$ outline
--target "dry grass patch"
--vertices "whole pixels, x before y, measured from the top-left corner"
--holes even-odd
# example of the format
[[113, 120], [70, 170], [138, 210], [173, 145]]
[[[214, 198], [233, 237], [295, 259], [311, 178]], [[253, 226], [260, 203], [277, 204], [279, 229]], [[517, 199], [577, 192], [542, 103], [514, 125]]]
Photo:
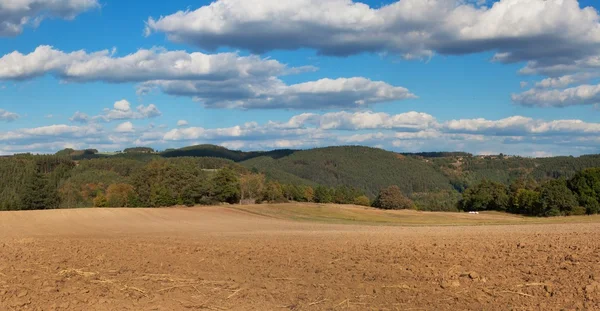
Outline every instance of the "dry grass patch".
[[388, 225], [494, 225], [533, 224], [584, 223], [600, 222], [600, 215], [588, 216], [579, 216], [544, 218], [530, 217], [497, 212], [484, 212], [476, 214], [445, 212], [426, 212], [411, 210], [405, 210], [391, 211], [350, 205], [294, 203], [290, 204], [237, 205], [230, 208], [254, 214], [281, 219], [326, 223]]

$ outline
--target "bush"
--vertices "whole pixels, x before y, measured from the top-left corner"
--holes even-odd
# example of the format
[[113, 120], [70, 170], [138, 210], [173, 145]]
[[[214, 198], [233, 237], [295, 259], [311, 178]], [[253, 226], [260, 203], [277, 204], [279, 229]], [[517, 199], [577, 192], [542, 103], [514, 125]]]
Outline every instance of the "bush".
[[585, 207], [581, 207], [579, 206], [574, 208], [573, 208], [571, 212], [567, 215], [573, 215], [577, 216], [586, 215], [587, 213], [587, 209]]
[[585, 196], [579, 199], [580, 203], [585, 209], [586, 207], [586, 214], [591, 215], [599, 213], [600, 209], [600, 205], [597, 200], [591, 197], [590, 197]]
[[355, 205], [364, 206], [370, 206], [371, 204], [370, 200], [368, 197], [364, 196], [360, 196], [356, 198], [355, 197], [354, 203]]
[[134, 189], [132, 185], [126, 184], [113, 184], [108, 187], [106, 194], [106, 198], [108, 202], [108, 206], [113, 207], [129, 207], [129, 201], [130, 197], [134, 194]]
[[414, 203], [408, 198], [404, 195], [398, 186], [391, 186], [381, 190], [378, 196], [373, 204], [374, 207], [384, 209], [392, 209], [396, 210], [401, 209], [410, 209], [414, 208]]
[[93, 199], [94, 207], [108, 207], [108, 201], [104, 195], [105, 194], [100, 193]]

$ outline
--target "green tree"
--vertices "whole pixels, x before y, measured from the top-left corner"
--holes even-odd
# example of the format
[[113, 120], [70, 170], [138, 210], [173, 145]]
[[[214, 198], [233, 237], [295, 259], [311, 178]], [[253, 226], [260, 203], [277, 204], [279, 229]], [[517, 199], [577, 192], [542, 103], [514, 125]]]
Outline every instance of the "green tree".
[[20, 193], [21, 200], [19, 209], [23, 210], [56, 209], [61, 201], [55, 188], [48, 180], [46, 176], [36, 170], [28, 176], [20, 190], [21, 194]]
[[578, 207], [578, 203], [576, 197], [571, 190], [567, 186], [565, 179], [558, 179], [556, 180], [551, 180], [546, 182], [541, 185], [541, 191], [540, 202], [541, 202], [543, 211], [541, 216], [547, 216], [570, 215], [573, 210]]
[[354, 203], [355, 205], [364, 206], [371, 206], [371, 202], [369, 198], [366, 196], [362, 195], [354, 199]]
[[238, 203], [240, 199], [240, 186], [238, 177], [232, 169], [228, 168], [223, 168], [216, 174], [212, 181], [214, 185], [214, 190], [215, 198], [220, 202], [224, 202], [232, 204]]
[[510, 198], [508, 194], [506, 186], [500, 183], [485, 180], [473, 187], [468, 188], [463, 194], [463, 197], [459, 204], [462, 210], [469, 211], [482, 211], [487, 210], [506, 211], [507, 207], [509, 206]]
[[393, 210], [402, 209], [410, 209], [414, 208], [414, 203], [410, 199], [406, 197], [398, 186], [393, 185], [386, 188], [382, 189], [377, 197], [373, 203], [373, 207], [384, 209], [395, 209]]
[[314, 191], [314, 202], [323, 204], [332, 203], [333, 199], [332, 192], [328, 187], [321, 186], [317, 186], [317, 187]]
[[512, 200], [513, 204], [513, 211], [516, 213], [528, 215], [537, 215], [542, 214], [542, 204], [540, 200], [541, 194], [534, 190], [522, 189], [518, 189]]
[[263, 195], [263, 200], [269, 202], [278, 202], [280, 203], [285, 201], [284, 195], [283, 193], [282, 186], [277, 182], [273, 181], [269, 181], [264, 188]]

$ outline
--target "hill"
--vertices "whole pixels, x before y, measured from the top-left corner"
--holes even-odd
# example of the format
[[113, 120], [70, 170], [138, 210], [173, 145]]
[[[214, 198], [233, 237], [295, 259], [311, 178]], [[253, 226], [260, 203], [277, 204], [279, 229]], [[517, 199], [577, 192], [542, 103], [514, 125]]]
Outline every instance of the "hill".
[[167, 158], [178, 157], [212, 157], [223, 158], [238, 162], [262, 156], [270, 157], [276, 159], [289, 155], [295, 152], [295, 150], [289, 150], [285, 149], [281, 150], [275, 150], [266, 152], [258, 151], [246, 152], [235, 150], [230, 150], [221, 146], [211, 145], [198, 145], [194, 146], [191, 146], [178, 149], [172, 149], [161, 153], [162, 156]]
[[218, 146], [205, 144], [163, 151], [151, 154], [121, 153], [114, 155], [99, 154], [95, 149], [76, 151], [70, 149], [61, 151], [56, 155], [69, 155], [75, 160], [98, 158], [120, 158], [146, 162], [157, 158], [206, 157], [225, 159], [238, 163], [251, 170], [264, 173], [268, 178], [282, 183], [315, 186], [319, 184], [332, 187], [344, 185], [360, 189], [373, 198], [382, 187], [397, 185], [407, 194], [416, 197], [422, 198], [424, 193], [433, 193], [436, 201], [447, 199], [456, 200], [456, 192], [460, 193], [467, 188], [484, 180], [499, 182], [508, 185], [517, 179], [530, 178], [539, 181], [551, 178], [570, 178], [578, 171], [592, 167], [600, 167], [600, 155], [589, 155], [578, 157], [565, 157], [531, 158], [500, 155], [478, 156], [463, 152], [445, 152], [397, 153], [375, 148], [356, 146], [329, 147], [305, 150], [240, 151]]
[[252, 170], [264, 171], [269, 176], [276, 179], [282, 178], [286, 181], [292, 175], [317, 184], [332, 186], [351, 186], [361, 190], [373, 198], [381, 188], [396, 184], [407, 194], [423, 192], [434, 192], [451, 189], [450, 180], [429, 163], [412, 157], [408, 157], [380, 149], [356, 146], [322, 148], [295, 152], [287, 156], [276, 159], [265, 157], [260, 157], [241, 162], [242, 165]]

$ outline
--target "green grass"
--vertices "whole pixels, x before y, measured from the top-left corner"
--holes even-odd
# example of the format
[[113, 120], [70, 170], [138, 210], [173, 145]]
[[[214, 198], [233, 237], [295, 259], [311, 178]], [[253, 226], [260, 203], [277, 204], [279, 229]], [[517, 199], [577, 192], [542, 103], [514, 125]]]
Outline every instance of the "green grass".
[[230, 208], [250, 213], [269, 217], [299, 221], [326, 223], [349, 224], [384, 225], [429, 226], [476, 225], [502, 225], [525, 224], [547, 224], [600, 222], [600, 215], [590, 216], [579, 216], [544, 218], [527, 217], [497, 212], [485, 212], [478, 214], [439, 212], [423, 212], [410, 210], [394, 211], [377, 210], [372, 208], [345, 205], [299, 204], [280, 204], [246, 205], [234, 206]]

